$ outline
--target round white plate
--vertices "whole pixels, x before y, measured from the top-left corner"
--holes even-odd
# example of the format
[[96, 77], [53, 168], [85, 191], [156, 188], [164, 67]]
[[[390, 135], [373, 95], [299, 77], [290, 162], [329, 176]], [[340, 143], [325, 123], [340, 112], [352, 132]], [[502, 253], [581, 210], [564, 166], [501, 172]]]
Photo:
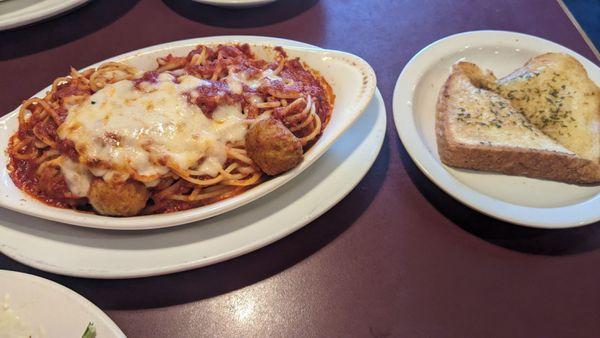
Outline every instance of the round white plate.
[[531, 57], [547, 52], [563, 52], [574, 56], [583, 64], [590, 76], [596, 83], [600, 83], [600, 69], [587, 59], [573, 51], [550, 41], [524, 34], [501, 31], [475, 31], [450, 36], [429, 45], [412, 58], [401, 73], [396, 84], [393, 101], [393, 112], [396, 128], [407, 151], [423, 173], [442, 189], [466, 205], [492, 217], [517, 224], [542, 228], [563, 228], [580, 226], [600, 220], [600, 186], [586, 187], [542, 180], [484, 172], [456, 169], [446, 166], [439, 160], [434, 129], [437, 97], [441, 87], [449, 75], [451, 65], [457, 61], [465, 59], [493, 72], [499, 77], [509, 74], [513, 70], [520, 67]]
[[[286, 236], [312, 221], [335, 205], [358, 184], [375, 161], [384, 139], [386, 128], [386, 111], [381, 95], [378, 90], [360, 119], [313, 165], [288, 183], [270, 194], [247, 205], [217, 217], [177, 227], [156, 230], [127, 232], [92, 229], [72, 226], [27, 216], [0, 208], [0, 252], [24, 264], [46, 271], [66, 275], [99, 278], [131, 278], [164, 274], [196, 268], [227, 260], [258, 249]], [[299, 43], [287, 40], [278, 40], [278, 45], [299, 45]]]
[[[68, 209], [58, 208], [47, 205], [16, 187], [10, 178], [7, 170], [0, 171], [0, 206], [29, 215], [59, 222], [88, 227], [118, 230], [142, 230], [163, 228], [201, 220], [224, 213], [251, 202], [269, 193], [285, 184], [308, 168], [333, 145], [336, 141], [361, 115], [374, 94], [376, 87], [376, 77], [374, 71], [367, 62], [357, 56], [343, 52], [312, 47], [287, 46], [285, 51], [290, 58], [298, 57], [325, 78], [335, 95], [333, 111], [326, 127], [317, 141], [304, 155], [300, 164], [288, 171], [272, 178], [238, 195], [207, 205], [173, 213], [127, 217], [110, 217]], [[107, 61], [117, 61], [134, 66], [142, 70], [150, 70], [156, 68], [156, 58], [170, 54], [177, 55], [186, 55], [199, 44], [212, 45], [226, 43], [248, 43], [257, 57], [267, 59], [273, 56], [273, 47], [281, 43], [279, 39], [251, 36], [217, 36], [179, 41], [158, 45], [134, 51], [101, 62], [89, 67], [95, 67]], [[18, 119], [19, 107], [0, 119], [0, 149], [6, 149], [11, 135], [18, 129]], [[9, 155], [5, 152], [0, 155], [0, 168], [6, 168], [9, 162]], [[49, 87], [33, 96], [42, 97], [50, 89]]]
[[[92, 322], [96, 328], [96, 338], [121, 337], [126, 337], [113, 321], [97, 307], [89, 301], [73, 291], [61, 285], [43, 278], [27, 274], [12, 271], [0, 270], [0, 306], [7, 306], [10, 310], [0, 309], [0, 314], [6, 322], [7, 317], [13, 319], [18, 315], [20, 324], [26, 327], [29, 332], [35, 337], [81, 337], [89, 323]], [[0, 337], [4, 334], [11, 336], [8, 332], [0, 332]]]
[[25, 25], [48, 18], [72, 9], [89, 1], [90, 0], [10, 0], [0, 2], [0, 31]]
[[233, 8], [247, 8], [256, 7], [268, 4], [277, 1], [275, 0], [192, 0], [199, 3], [201, 3], [220, 7]]

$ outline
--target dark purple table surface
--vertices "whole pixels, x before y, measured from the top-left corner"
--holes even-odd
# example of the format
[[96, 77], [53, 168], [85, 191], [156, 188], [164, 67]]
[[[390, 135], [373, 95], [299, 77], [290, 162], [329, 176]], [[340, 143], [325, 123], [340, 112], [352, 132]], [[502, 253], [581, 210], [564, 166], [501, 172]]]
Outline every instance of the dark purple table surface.
[[555, 0], [506, 1], [446, 0], [417, 1], [399, 0], [282, 0], [265, 7], [242, 11], [230, 11], [196, 4], [188, 0], [96, 1], [64, 16], [25, 28], [0, 33], [0, 112], [6, 113], [72, 66], [79, 68], [127, 51], [174, 40], [215, 35], [241, 34], [283, 37], [353, 53], [365, 58], [375, 68], [388, 111], [388, 130], [382, 151], [370, 172], [352, 193], [326, 214], [295, 233], [261, 250], [214, 266], [166, 276], [131, 280], [90, 280], [53, 275], [26, 267], [0, 254], [0, 267], [44, 276], [72, 288], [100, 306], [130, 337], [252, 336], [356, 336], [455, 337], [498, 336], [527, 337], [600, 337], [600, 223], [569, 230], [534, 230], [503, 223], [470, 210], [441, 191], [418, 170], [399, 141], [391, 116], [393, 86], [402, 68], [415, 53], [437, 39], [458, 32], [483, 29], [513, 30], [543, 37], [566, 46], [593, 60], [593, 54]]

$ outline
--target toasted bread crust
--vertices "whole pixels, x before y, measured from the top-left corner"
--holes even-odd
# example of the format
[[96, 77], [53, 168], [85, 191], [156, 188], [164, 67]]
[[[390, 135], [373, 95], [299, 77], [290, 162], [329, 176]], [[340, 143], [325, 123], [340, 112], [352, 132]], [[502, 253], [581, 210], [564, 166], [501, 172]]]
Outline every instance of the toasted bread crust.
[[552, 180], [577, 184], [600, 184], [600, 166], [592, 161], [584, 159], [571, 154], [533, 149], [483, 144], [467, 144], [456, 141], [450, 131], [449, 107], [450, 89], [458, 75], [454, 70], [441, 89], [438, 99], [436, 110], [436, 136], [439, 155], [443, 163], [450, 166], [462, 168], [496, 172], [511, 175], [515, 175]]

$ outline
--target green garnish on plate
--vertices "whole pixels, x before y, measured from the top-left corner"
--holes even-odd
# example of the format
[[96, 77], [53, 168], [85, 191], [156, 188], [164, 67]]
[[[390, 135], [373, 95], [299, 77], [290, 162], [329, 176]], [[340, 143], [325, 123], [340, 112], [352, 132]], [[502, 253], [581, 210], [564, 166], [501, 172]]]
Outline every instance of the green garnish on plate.
[[95, 338], [96, 336], [96, 329], [93, 322], [90, 322], [84, 332], [82, 336], [82, 338]]

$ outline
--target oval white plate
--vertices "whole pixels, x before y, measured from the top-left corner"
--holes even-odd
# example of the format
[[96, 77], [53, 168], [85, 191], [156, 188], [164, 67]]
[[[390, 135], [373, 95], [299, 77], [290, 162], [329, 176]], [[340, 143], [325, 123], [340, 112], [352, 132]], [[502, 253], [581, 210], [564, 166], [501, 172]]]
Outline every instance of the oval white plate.
[[[317, 142], [304, 156], [304, 160], [295, 168], [286, 173], [275, 177], [237, 196], [206, 206], [173, 213], [122, 218], [109, 217], [48, 206], [31, 197], [17, 188], [9, 177], [7, 170], [0, 171], [0, 206], [26, 214], [55, 221], [87, 227], [121, 230], [155, 229], [177, 225], [212, 217], [239, 207], [259, 198], [279, 187], [306, 169], [330, 148], [333, 144], [360, 116], [373, 96], [376, 86], [376, 77], [371, 67], [361, 58], [344, 52], [327, 50], [311, 47], [286, 47], [286, 51], [290, 58], [299, 57], [311, 67], [319, 72], [330, 84], [336, 97], [330, 122]], [[234, 43], [238, 42], [249, 43], [257, 54], [261, 54], [264, 46], [274, 46], [268, 38], [231, 36], [193, 39], [159, 45], [124, 54], [91, 66], [92, 68], [105, 61], [121, 61], [145, 70], [154, 69], [156, 57], [171, 53], [175, 55], [185, 55], [198, 44]], [[18, 108], [0, 119], [0, 149], [6, 149], [9, 138], [18, 127]], [[4, 151], [0, 157], [0, 168], [6, 168], [8, 157]], [[47, 88], [34, 96], [40, 96], [48, 90]]]
[[72, 9], [89, 1], [90, 0], [8, 0], [0, 3], [0, 30], [4, 30], [21, 26], [45, 19]]
[[[375, 160], [381, 148], [386, 130], [386, 110], [381, 96], [378, 91], [363, 115], [333, 147], [311, 167], [279, 189], [247, 205], [223, 215], [191, 224], [165, 229], [131, 232], [113, 231], [76, 227], [31, 217], [0, 208], [0, 252], [24, 264], [49, 272], [66, 275], [94, 278], [131, 278], [158, 275], [198, 268], [230, 259], [258, 249], [284, 237], [314, 220], [339, 202], [360, 182]], [[276, 40], [278, 44], [285, 45], [298, 43], [284, 40]]]
[[220, 7], [233, 8], [247, 8], [256, 7], [268, 4], [277, 1], [275, 0], [192, 0], [199, 3], [201, 3]]
[[97, 307], [89, 301], [73, 291], [61, 285], [43, 278], [27, 274], [12, 271], [0, 270], [0, 307], [6, 303], [25, 326], [41, 337], [81, 337], [89, 322], [93, 322], [96, 329], [96, 338], [117, 337], [126, 337], [113, 321]]
[[567, 53], [575, 57], [583, 64], [590, 76], [596, 83], [600, 83], [600, 69], [587, 59], [573, 51], [550, 41], [524, 34], [501, 31], [475, 31], [450, 36], [433, 43], [414, 56], [406, 66], [399, 77], [394, 91], [393, 114], [397, 130], [406, 149], [419, 168], [437, 185], [452, 196], [468, 206], [493, 217], [517, 224], [542, 228], [562, 228], [580, 226], [600, 220], [600, 186], [585, 187], [549, 181], [491, 173], [456, 169], [443, 165], [439, 159], [434, 131], [436, 106], [439, 91], [449, 74], [451, 65], [460, 59], [466, 59], [494, 72], [496, 76], [501, 77], [520, 67], [533, 56], [552, 51]]

